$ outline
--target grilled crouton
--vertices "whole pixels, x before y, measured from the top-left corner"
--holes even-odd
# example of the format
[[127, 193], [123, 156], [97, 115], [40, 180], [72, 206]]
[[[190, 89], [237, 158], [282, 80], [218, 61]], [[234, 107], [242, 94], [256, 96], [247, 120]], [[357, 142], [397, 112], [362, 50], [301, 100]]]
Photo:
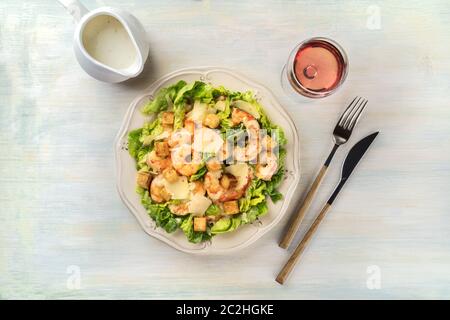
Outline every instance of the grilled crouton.
[[208, 127], [213, 129], [218, 127], [220, 123], [220, 118], [215, 114], [209, 114], [204, 118], [203, 123], [204, 125]]
[[168, 142], [166, 141], [158, 141], [160, 142], [155, 142], [155, 152], [158, 157], [164, 158], [168, 156], [169, 156], [170, 152]]
[[239, 210], [238, 201], [234, 200], [235, 201], [228, 201], [223, 203], [224, 213], [228, 215], [231, 215], [239, 213]]
[[141, 171], [137, 173], [137, 179], [136, 179], [138, 186], [139, 186], [147, 190], [151, 181], [151, 177], [149, 173], [147, 172]]
[[164, 112], [162, 115], [161, 121], [163, 125], [170, 125], [174, 123], [174, 113], [172, 112]]
[[205, 217], [194, 217], [194, 231], [202, 232], [206, 231], [207, 222], [207, 218]]

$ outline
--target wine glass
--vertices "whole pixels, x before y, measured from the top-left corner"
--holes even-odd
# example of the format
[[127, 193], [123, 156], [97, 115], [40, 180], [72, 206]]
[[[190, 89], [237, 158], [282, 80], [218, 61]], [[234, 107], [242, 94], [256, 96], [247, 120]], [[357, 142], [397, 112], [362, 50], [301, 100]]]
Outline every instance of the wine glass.
[[330, 95], [336, 91], [342, 84], [345, 80], [348, 72], [348, 59], [346, 54], [342, 47], [337, 43], [330, 39], [322, 37], [314, 37], [298, 44], [291, 52], [282, 73], [282, 84], [283, 88], [291, 93], [294, 92], [305, 97], [314, 98], [322, 98]]

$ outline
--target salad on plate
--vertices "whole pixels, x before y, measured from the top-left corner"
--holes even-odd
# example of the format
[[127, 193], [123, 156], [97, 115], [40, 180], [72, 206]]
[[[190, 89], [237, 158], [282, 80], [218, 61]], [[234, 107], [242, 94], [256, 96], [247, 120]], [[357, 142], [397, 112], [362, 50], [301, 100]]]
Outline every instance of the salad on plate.
[[255, 222], [268, 211], [267, 201], [276, 201], [281, 199], [282, 195], [277, 189], [283, 179], [286, 141], [283, 130], [277, 124], [272, 123], [251, 91], [243, 92], [232, 91], [222, 86], [216, 87], [202, 81], [187, 83], [182, 80], [172, 85], [161, 89], [151, 101], [142, 108], [142, 113], [149, 116], [149, 120], [141, 127], [128, 133], [128, 149], [131, 156], [136, 160], [137, 174], [137, 191], [141, 198], [141, 202], [156, 225], [169, 233], [181, 229], [191, 243], [198, 243], [210, 240], [213, 236], [234, 231], [243, 225]]

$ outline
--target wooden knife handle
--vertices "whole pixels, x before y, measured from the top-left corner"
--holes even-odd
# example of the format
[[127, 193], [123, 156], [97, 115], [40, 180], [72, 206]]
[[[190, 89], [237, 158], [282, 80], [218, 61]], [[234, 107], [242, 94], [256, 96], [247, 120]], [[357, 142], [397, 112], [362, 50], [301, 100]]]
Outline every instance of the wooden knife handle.
[[310, 188], [303, 203], [301, 207], [297, 213], [289, 223], [289, 227], [279, 245], [282, 248], [287, 249], [291, 243], [308, 209], [309, 208], [316, 193], [327, 171], [328, 167], [327, 165], [323, 165]]
[[282, 269], [279, 273], [276, 279], [277, 283], [283, 284], [286, 280], [298, 261], [301, 255], [304, 250], [320, 224], [328, 211], [330, 209], [331, 205], [327, 203], [322, 209], [318, 216], [314, 221], [302, 240], [296, 248]]

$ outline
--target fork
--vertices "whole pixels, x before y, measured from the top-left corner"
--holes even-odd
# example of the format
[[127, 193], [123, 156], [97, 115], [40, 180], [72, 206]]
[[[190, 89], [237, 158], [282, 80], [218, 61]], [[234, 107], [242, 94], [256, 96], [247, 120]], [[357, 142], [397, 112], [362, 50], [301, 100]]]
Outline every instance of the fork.
[[287, 249], [291, 243], [317, 191], [339, 146], [346, 143], [349, 139], [355, 126], [360, 118], [365, 107], [369, 100], [356, 96], [351, 102], [339, 119], [333, 131], [333, 137], [334, 145], [328, 157], [319, 172], [309, 190], [302, 205], [296, 215], [293, 217], [289, 227], [279, 245], [282, 248]]

